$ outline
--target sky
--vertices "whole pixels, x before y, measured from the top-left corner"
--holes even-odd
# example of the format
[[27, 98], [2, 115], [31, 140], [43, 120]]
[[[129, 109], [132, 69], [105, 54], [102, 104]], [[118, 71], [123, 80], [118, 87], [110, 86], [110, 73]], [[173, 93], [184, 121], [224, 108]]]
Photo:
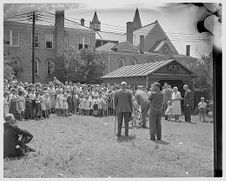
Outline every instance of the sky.
[[[166, 33], [180, 54], [185, 54], [187, 44], [191, 46], [191, 56], [195, 57], [199, 57], [204, 54], [207, 55], [212, 51], [213, 42], [207, 33], [197, 33], [196, 24], [205, 11], [205, 9], [190, 5], [184, 5], [176, 3], [163, 3], [161, 0], [160, 3], [153, 3], [152, 1], [142, 0], [126, 0], [120, 1], [118, 0], [112, 1], [94, 0], [96, 1], [87, 0], [79, 1], [79, 0], [74, 3], [61, 4], [57, 3], [45, 4], [21, 4], [23, 3], [15, 4], [4, 4], [4, 18], [17, 14], [34, 10], [46, 10], [52, 12], [56, 10], [63, 9], [65, 10], [65, 17], [77, 22], [80, 22], [81, 17], [85, 19], [85, 25], [88, 26], [93, 17], [95, 10], [97, 13], [98, 17], [102, 24], [102, 31], [110, 31], [124, 33], [126, 32], [126, 22], [133, 20], [135, 9], [138, 8], [141, 16], [141, 21], [143, 26], [158, 20], [163, 29]], [[217, 21], [213, 18], [208, 18], [205, 23], [210, 29], [214, 28]], [[216, 8], [208, 6], [209, 9]]]

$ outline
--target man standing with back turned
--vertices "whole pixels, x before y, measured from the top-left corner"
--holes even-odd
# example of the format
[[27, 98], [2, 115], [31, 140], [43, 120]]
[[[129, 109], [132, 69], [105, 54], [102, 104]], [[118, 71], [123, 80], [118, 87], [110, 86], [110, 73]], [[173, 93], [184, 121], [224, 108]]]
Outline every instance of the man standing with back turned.
[[115, 102], [116, 112], [118, 119], [118, 128], [117, 137], [120, 137], [121, 135], [121, 131], [123, 118], [124, 118], [125, 132], [125, 136], [128, 136], [128, 124], [130, 120], [131, 116], [132, 108], [132, 94], [127, 88], [127, 84], [126, 82], [122, 82], [121, 85], [121, 89], [115, 92]]
[[150, 96], [149, 98], [150, 104], [150, 115], [149, 124], [150, 136], [150, 140], [155, 141], [156, 137], [158, 139], [156, 140], [161, 140], [161, 118], [162, 114], [163, 98], [163, 94], [160, 90], [160, 84], [156, 82], [153, 86], [153, 91]]

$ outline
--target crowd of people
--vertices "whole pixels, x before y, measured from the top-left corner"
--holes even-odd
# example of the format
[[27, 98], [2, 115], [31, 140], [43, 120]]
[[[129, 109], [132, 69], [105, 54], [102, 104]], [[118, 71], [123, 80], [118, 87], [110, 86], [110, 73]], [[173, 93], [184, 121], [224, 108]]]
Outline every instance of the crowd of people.
[[[128, 125], [138, 126], [146, 128], [146, 119], [149, 114], [149, 120], [150, 140], [161, 140], [161, 117], [165, 114], [165, 119], [171, 121], [174, 116], [175, 121], [179, 121], [179, 116], [182, 114], [181, 109], [181, 100], [184, 99], [184, 107], [185, 121], [191, 122], [192, 93], [187, 85], [182, 86], [185, 92], [183, 99], [177, 87], [171, 88], [170, 84], [165, 83], [161, 90], [160, 83], [153, 83], [150, 88], [144, 86], [132, 87], [127, 86], [127, 82], [123, 82], [119, 85], [112, 86], [103, 84], [84, 84], [68, 82], [62, 83], [54, 77], [54, 80], [45, 84], [39, 83], [32, 84], [27, 82], [23, 83], [16, 80], [10, 81], [4, 80], [4, 111], [5, 121], [9, 123], [4, 126], [5, 128], [18, 131], [25, 133], [32, 139], [32, 135], [25, 131], [20, 130], [17, 126], [9, 126], [17, 120], [28, 120], [33, 119], [35, 120], [48, 119], [52, 113], [58, 116], [69, 116], [73, 114], [89, 116], [110, 116], [112, 115], [117, 116], [118, 127], [117, 125], [117, 137], [121, 136], [122, 123], [124, 119], [125, 131], [125, 136], [128, 136]], [[205, 112], [206, 105], [203, 96], [199, 104], [200, 114], [200, 120], [205, 118], [204, 112]]]

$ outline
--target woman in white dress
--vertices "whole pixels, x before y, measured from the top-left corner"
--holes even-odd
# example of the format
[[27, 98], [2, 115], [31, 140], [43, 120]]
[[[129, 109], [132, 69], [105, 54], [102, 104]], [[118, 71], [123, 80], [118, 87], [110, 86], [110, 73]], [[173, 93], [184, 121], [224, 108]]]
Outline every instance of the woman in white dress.
[[175, 87], [173, 88], [172, 99], [173, 114], [175, 117], [175, 121], [179, 121], [179, 117], [181, 114], [181, 99], [182, 101], [181, 93], [179, 92], [177, 87]]

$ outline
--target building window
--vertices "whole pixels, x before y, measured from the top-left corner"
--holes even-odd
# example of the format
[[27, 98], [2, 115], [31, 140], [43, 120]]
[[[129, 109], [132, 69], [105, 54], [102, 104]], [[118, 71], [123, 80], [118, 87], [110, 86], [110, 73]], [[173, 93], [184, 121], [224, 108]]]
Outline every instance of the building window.
[[121, 59], [119, 61], [119, 68], [124, 66], [124, 61], [125, 60]]
[[[83, 44], [79, 44], [79, 50], [82, 49], [83, 49]], [[88, 49], [89, 46], [85, 44], [84, 47], [84, 48]]]
[[48, 76], [52, 75], [51, 74], [51, 63], [52, 62], [48, 61], [47, 70], [48, 68]]
[[79, 44], [79, 50], [82, 49], [83, 49], [83, 44]]
[[14, 46], [19, 46], [19, 32], [15, 31], [11, 31], [11, 30], [9, 31], [5, 31], [4, 34], [4, 44]]
[[9, 45], [10, 45], [10, 31], [4, 31], [4, 44]]
[[135, 60], [131, 60], [130, 65], [136, 65], [137, 63], [137, 61]]
[[35, 47], [39, 47], [39, 33], [35, 33]]
[[46, 48], [53, 48], [53, 34], [45, 34], [45, 44]]
[[38, 76], [38, 60], [35, 60], [34, 63], [34, 72], [35, 76]]

